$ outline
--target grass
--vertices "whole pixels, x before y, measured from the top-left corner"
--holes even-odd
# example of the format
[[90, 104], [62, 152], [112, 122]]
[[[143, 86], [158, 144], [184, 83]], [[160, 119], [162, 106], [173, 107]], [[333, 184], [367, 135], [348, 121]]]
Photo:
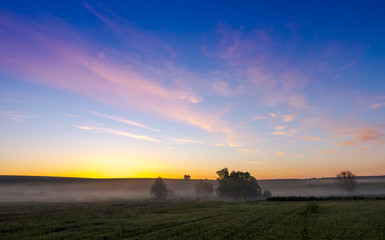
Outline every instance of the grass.
[[348, 201], [291, 202], [268, 202], [264, 201], [250, 202], [195, 202], [173, 201], [160, 202], [154, 201], [100, 202], [76, 203], [0, 203], [0, 239], [211, 239], [350, 239], [385, 239], [385, 200], [350, 200]]

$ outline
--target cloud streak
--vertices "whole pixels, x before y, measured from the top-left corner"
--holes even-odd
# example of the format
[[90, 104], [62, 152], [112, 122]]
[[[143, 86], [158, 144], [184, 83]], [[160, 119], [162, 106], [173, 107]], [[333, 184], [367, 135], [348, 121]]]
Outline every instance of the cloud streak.
[[[175, 121], [198, 127], [205, 131], [223, 134], [226, 139], [235, 139], [235, 133], [221, 117], [224, 111], [220, 110], [218, 112], [208, 111], [192, 106], [201, 103], [204, 99], [193, 91], [163, 80], [170, 78], [172, 74], [159, 76], [152, 66], [141, 64], [123, 58], [111, 50], [99, 49], [97, 44], [86, 42], [82, 39], [82, 35], [61, 22], [49, 23], [45, 22], [41, 23], [3, 12], [0, 22], [2, 29], [7, 29], [0, 40], [0, 64], [10, 72], [16, 73], [19, 77], [35, 83], [61, 89], [82, 95], [114, 107], [136, 111], [151, 115], [167, 121]], [[110, 119], [154, 131], [158, 130], [136, 122], [114, 116], [109, 116]], [[154, 41], [153, 34], [145, 34], [141, 36], [139, 31], [134, 31], [137, 38], [143, 38], [143, 41], [153, 41], [157, 43], [150, 49], [155, 52], [158, 44], [162, 45], [157, 37]], [[101, 13], [97, 16], [107, 23]], [[114, 23], [108, 20], [109, 25]], [[61, 32], [66, 33], [62, 37]], [[129, 40], [126, 44], [132, 44]]]
[[92, 114], [108, 119], [110, 119], [119, 122], [134, 126], [146, 129], [151, 131], [160, 132], [160, 130], [152, 128], [137, 122], [126, 119], [121, 117], [109, 115], [103, 114], [95, 111], [91, 111]]
[[379, 124], [380, 125], [371, 125], [360, 127], [353, 129], [352, 135], [353, 135], [350, 140], [342, 142], [339, 142], [338, 145], [344, 147], [355, 146], [365, 144], [376, 144], [381, 145], [385, 144], [385, 141], [384, 126]]
[[92, 126], [88, 126], [80, 125], [81, 126], [75, 125], [74, 127], [79, 129], [97, 132], [98, 133], [106, 133], [118, 136], [121, 136], [133, 139], [149, 141], [154, 142], [163, 142], [163, 141], [148, 136], [142, 135], [133, 134], [126, 131], [123, 131], [118, 129], [104, 128]]
[[33, 117], [31, 116], [26, 114], [18, 111], [4, 111], [0, 113], [8, 119], [14, 122], [20, 123], [26, 121], [24, 120], [29, 119]]
[[380, 108], [385, 107], [385, 102], [377, 102], [379, 103], [374, 103], [369, 106], [370, 109], [376, 109]]
[[315, 136], [300, 136], [301, 139], [304, 139], [310, 141], [321, 141], [322, 139], [322, 138]]
[[202, 141], [201, 140], [191, 139], [187, 139], [175, 138], [171, 138], [171, 140], [175, 141], [175, 142], [183, 144], [186, 143], [202, 143]]

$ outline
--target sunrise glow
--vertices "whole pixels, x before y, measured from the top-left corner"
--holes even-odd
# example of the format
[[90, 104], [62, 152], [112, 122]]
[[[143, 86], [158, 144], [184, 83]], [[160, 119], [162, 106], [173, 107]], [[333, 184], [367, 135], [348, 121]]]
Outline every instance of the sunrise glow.
[[0, 4], [0, 175], [24, 175], [111, 178], [182, 178], [185, 173], [195, 179], [204, 178], [215, 179], [216, 171], [224, 167], [249, 172], [258, 179], [327, 177], [347, 168], [357, 175], [383, 175], [385, 171], [385, 55], [384, 15], [380, 8], [341, 4], [334, 6], [318, 3], [299, 9], [289, 5], [274, 12], [274, 5], [256, 3], [244, 4], [215, 2], [195, 5], [193, 9], [183, 1], [173, 3], [171, 7], [130, 2], [125, 6], [108, 3], [74, 1], [66, 6], [46, 4], [40, 1], [23, 5], [10, 2]]

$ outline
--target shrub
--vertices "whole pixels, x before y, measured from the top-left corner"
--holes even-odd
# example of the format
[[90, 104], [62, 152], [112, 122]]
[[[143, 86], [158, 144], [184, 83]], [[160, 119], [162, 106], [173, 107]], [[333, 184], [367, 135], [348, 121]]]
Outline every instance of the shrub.
[[162, 200], [167, 199], [168, 193], [168, 191], [166, 185], [161, 177], [158, 177], [154, 182], [154, 183], [151, 187], [150, 193], [155, 196], [156, 199], [158, 200]]

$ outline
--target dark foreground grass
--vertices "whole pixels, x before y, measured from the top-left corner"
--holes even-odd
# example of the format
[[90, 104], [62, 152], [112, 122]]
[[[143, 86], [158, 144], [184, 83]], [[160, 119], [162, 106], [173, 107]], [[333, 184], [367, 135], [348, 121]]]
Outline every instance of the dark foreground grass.
[[385, 200], [360, 200], [356, 201], [289, 202], [158, 202], [154, 201], [118, 202], [60, 203], [0, 203], [0, 239], [211, 239], [350, 239], [385, 239]]

